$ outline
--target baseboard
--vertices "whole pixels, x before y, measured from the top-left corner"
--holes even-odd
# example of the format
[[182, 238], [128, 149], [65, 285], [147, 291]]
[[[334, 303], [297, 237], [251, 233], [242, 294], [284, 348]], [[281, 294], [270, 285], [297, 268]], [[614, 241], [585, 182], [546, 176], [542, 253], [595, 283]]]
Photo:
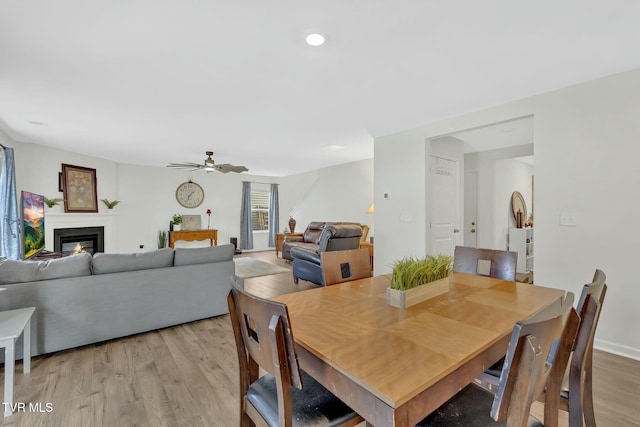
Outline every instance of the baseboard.
[[630, 347], [622, 345], [617, 344], [603, 340], [595, 339], [594, 342], [594, 348], [611, 353], [625, 357], [640, 361], [640, 349]]

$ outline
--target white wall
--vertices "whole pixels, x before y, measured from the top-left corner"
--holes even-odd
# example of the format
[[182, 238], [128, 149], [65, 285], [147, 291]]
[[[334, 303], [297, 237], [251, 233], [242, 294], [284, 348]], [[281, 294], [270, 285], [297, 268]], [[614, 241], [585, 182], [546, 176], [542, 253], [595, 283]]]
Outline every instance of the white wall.
[[[419, 128], [375, 139], [375, 167], [374, 194], [376, 201], [376, 273], [396, 258], [425, 249], [422, 230], [410, 234], [396, 219], [395, 213], [412, 208], [419, 222], [428, 222], [423, 202], [398, 197], [382, 204], [382, 193], [405, 194], [408, 183], [416, 183], [414, 194], [423, 194], [424, 168], [424, 145], [425, 140], [484, 125], [534, 115], [535, 151], [535, 231], [536, 283], [568, 290], [579, 294], [582, 284], [590, 282], [595, 268], [602, 268], [607, 275], [610, 286], [597, 334], [596, 345], [601, 348], [640, 359], [640, 335], [626, 333], [628, 325], [640, 324], [640, 312], [636, 307], [640, 294], [635, 266], [638, 254], [636, 234], [630, 230], [631, 221], [640, 214], [640, 199], [634, 196], [640, 186], [640, 171], [637, 166], [640, 149], [640, 69], [631, 71], [423, 126]], [[559, 227], [560, 212], [576, 213], [577, 227]]]
[[[374, 193], [376, 226], [374, 268], [375, 274], [382, 274], [390, 272], [394, 261], [405, 256], [420, 256], [426, 253], [426, 176], [429, 168], [426, 163], [429, 153], [424, 133], [407, 131], [403, 133], [375, 139], [374, 152]], [[400, 220], [401, 216], [413, 218], [410, 222]]]
[[518, 160], [512, 159], [503, 159], [495, 162], [495, 203], [494, 212], [496, 213], [494, 221], [494, 228], [495, 232], [494, 241], [492, 248], [505, 250], [508, 249], [508, 234], [510, 226], [515, 228], [516, 224], [511, 205], [511, 196], [514, 191], [519, 191], [524, 198], [527, 210], [527, 216], [523, 218], [525, 223], [528, 219], [528, 216], [531, 211], [533, 167]]
[[287, 194], [286, 199], [281, 198], [281, 219], [288, 219], [287, 213], [293, 209], [292, 216], [297, 220], [296, 231], [303, 232], [308, 223], [314, 221], [331, 221], [354, 222], [365, 224], [370, 227], [369, 236], [374, 235], [374, 218], [377, 213], [377, 205], [375, 214], [365, 214], [373, 201], [373, 158], [325, 168], [314, 172], [294, 175], [280, 178], [280, 189], [282, 194]]
[[[373, 215], [364, 214], [373, 200], [373, 158], [282, 178], [241, 174], [178, 170], [164, 168], [123, 164], [34, 144], [15, 142], [0, 130], [0, 143], [14, 148], [16, 161], [16, 183], [18, 191], [25, 190], [44, 195], [49, 198], [62, 197], [62, 193], [58, 192], [58, 176], [62, 162], [96, 169], [98, 197], [122, 201], [111, 212], [99, 201], [100, 214], [114, 214], [113, 225], [116, 242], [108, 246], [118, 252], [132, 252], [156, 249], [158, 231], [167, 229], [174, 213], [200, 215], [203, 227], [207, 226], [206, 209], [212, 209], [211, 228], [218, 229], [219, 244], [228, 243], [231, 237], [239, 237], [242, 181], [265, 183], [279, 183], [280, 215], [279, 227], [282, 232], [287, 225], [291, 209], [297, 205], [294, 215], [298, 222], [296, 231], [303, 231], [309, 221], [350, 221], [368, 224], [373, 230]], [[186, 209], [177, 203], [175, 193], [177, 186], [190, 178], [201, 185], [205, 192], [205, 199], [198, 208]], [[268, 250], [268, 232], [255, 232], [254, 237], [254, 250]], [[45, 211], [51, 213], [63, 213], [63, 206], [58, 206]]]
[[[497, 189], [496, 163], [504, 159], [533, 155], [533, 144], [517, 146], [467, 154], [465, 156], [465, 171], [477, 171], [478, 200], [477, 215], [477, 247], [504, 249], [500, 244], [504, 241], [502, 232], [497, 231], [504, 229], [505, 225], [505, 212], [510, 212], [510, 202], [504, 203], [504, 194], [508, 189]], [[528, 207], [530, 207], [530, 196], [531, 190], [530, 186], [524, 192], [520, 190], [524, 197]], [[508, 177], [509, 185], [512, 178]], [[510, 223], [515, 225], [515, 221]]]
[[[62, 197], [62, 193], [58, 192], [58, 175], [62, 162], [96, 169], [98, 198], [116, 199], [122, 201], [112, 212], [99, 202], [99, 213], [115, 213], [114, 227], [117, 243], [109, 246], [118, 252], [132, 252], [155, 249], [157, 245], [157, 235], [160, 230], [168, 230], [170, 220], [174, 213], [200, 215], [203, 227], [207, 225], [206, 209], [212, 209], [211, 228], [218, 229], [219, 244], [229, 243], [231, 237], [240, 237], [240, 203], [243, 180], [258, 182], [277, 182], [277, 178], [242, 174], [206, 173], [202, 171], [186, 171], [163, 168], [123, 164], [38, 145], [13, 141], [5, 134], [0, 132], [4, 144], [15, 148], [16, 168], [16, 183], [18, 191], [25, 190], [44, 195], [49, 198]], [[198, 208], [188, 209], [177, 204], [175, 193], [177, 186], [190, 178], [200, 184], [206, 193], [204, 201]], [[254, 240], [254, 250], [268, 250], [266, 232]], [[51, 209], [45, 208], [47, 212], [56, 213], [63, 212], [62, 205]]]

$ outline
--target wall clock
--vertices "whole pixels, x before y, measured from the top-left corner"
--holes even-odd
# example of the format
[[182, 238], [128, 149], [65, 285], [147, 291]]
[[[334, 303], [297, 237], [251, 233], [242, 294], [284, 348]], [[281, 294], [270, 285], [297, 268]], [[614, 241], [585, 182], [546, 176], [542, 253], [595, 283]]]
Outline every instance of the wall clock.
[[177, 187], [176, 192], [176, 198], [179, 204], [187, 208], [194, 208], [198, 206], [203, 202], [204, 198], [204, 191], [202, 187], [198, 184], [194, 182], [190, 179], [189, 181], [182, 183]]

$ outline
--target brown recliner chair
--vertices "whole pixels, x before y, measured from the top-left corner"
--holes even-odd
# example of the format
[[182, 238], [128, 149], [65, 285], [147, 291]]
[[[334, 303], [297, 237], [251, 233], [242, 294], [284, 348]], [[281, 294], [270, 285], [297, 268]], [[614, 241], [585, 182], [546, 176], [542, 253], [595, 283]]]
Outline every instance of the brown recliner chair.
[[290, 253], [293, 259], [293, 272], [294, 282], [298, 284], [299, 278], [323, 286], [325, 285], [321, 262], [321, 253], [331, 251], [336, 251], [358, 249], [362, 233], [362, 229], [359, 224], [351, 223], [335, 223], [333, 224], [327, 223], [322, 232], [317, 250], [306, 247], [293, 247]]
[[291, 255], [291, 249], [294, 247], [305, 247], [314, 250], [318, 249], [321, 235], [327, 222], [318, 222], [316, 221], [309, 223], [302, 236], [286, 236], [282, 246], [282, 258], [289, 261], [293, 261], [293, 257]]
[[[289, 261], [294, 261], [291, 252], [292, 248], [297, 247], [308, 249], [312, 251], [318, 251], [320, 244], [320, 239], [323, 231], [326, 225], [334, 225], [343, 224], [356, 225], [361, 228], [361, 235], [360, 240], [363, 241], [365, 240], [369, 230], [369, 226], [348, 222], [325, 222], [316, 221], [309, 223], [302, 236], [287, 235], [282, 245], [282, 259]], [[355, 247], [357, 250], [358, 246]]]

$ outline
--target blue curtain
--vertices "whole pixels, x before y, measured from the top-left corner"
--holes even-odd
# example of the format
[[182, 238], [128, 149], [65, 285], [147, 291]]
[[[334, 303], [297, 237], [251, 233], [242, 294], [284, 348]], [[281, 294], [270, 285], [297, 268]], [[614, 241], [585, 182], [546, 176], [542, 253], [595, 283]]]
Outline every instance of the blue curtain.
[[3, 151], [2, 168], [0, 172], [0, 256], [5, 258], [17, 260], [22, 258], [21, 249], [20, 214], [19, 216], [16, 190], [14, 152], [13, 148], [4, 147], [0, 147]]
[[278, 184], [271, 184], [270, 189], [269, 217], [269, 232], [268, 247], [275, 247], [275, 236], [279, 231], [279, 211], [278, 188]]
[[241, 210], [241, 222], [240, 226], [241, 232], [241, 236], [240, 249], [253, 249], [252, 213], [251, 212], [251, 182], [243, 181], [242, 203]]

